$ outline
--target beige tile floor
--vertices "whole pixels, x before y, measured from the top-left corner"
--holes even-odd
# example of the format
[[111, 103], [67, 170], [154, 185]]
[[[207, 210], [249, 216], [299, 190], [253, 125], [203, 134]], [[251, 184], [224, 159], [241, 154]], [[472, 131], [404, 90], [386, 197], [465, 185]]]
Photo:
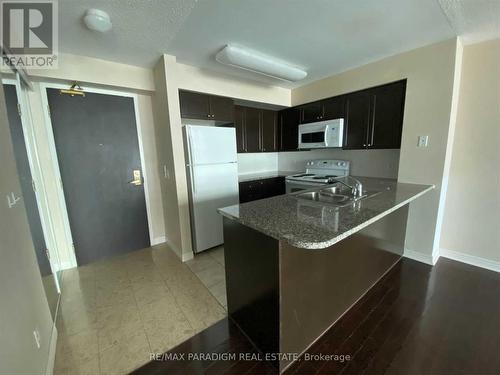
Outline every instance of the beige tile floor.
[[[223, 271], [223, 250], [216, 250], [198, 257], [187, 266], [166, 246], [158, 246], [133, 252], [126, 255], [65, 271], [63, 275], [63, 288], [57, 326], [59, 335], [56, 355], [55, 374], [126, 374], [150, 360], [150, 353], [163, 352], [173, 347], [226, 316], [221, 290], [223, 278], [214, 271], [212, 260]], [[211, 266], [201, 265], [204, 261]], [[220, 304], [214, 296], [219, 296]], [[194, 275], [193, 268], [199, 273]], [[202, 281], [206, 280], [208, 288]]]
[[225, 280], [224, 249], [223, 245], [219, 247], [205, 251], [197, 255], [191, 260], [186, 263], [191, 270], [209, 290], [212, 294], [227, 311], [226, 287]]

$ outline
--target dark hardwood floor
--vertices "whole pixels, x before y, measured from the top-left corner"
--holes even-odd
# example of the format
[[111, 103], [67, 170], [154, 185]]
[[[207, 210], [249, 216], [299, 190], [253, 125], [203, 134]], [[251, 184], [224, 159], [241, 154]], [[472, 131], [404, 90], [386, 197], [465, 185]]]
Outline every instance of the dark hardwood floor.
[[[305, 355], [286, 370], [285, 374], [413, 374], [417, 375], [444, 374], [500, 374], [500, 274], [441, 258], [435, 268], [407, 259], [402, 260], [306, 352], [310, 356], [327, 354], [350, 356], [349, 360], [305, 360]], [[137, 370], [136, 374], [276, 374], [278, 370], [264, 361], [245, 361], [238, 358], [240, 353], [258, 354], [247, 339], [230, 320], [225, 319], [180, 345], [169, 353], [184, 353], [186, 359], [178, 361], [153, 361]], [[188, 353], [236, 353], [236, 359], [227, 361], [214, 358], [199, 360], [187, 359]], [[315, 318], [312, 310], [311, 319]]]

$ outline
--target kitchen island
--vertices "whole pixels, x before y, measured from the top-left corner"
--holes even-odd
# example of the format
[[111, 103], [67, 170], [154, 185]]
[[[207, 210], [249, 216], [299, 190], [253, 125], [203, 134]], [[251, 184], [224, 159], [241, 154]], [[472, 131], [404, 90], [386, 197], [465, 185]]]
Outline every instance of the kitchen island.
[[327, 330], [401, 258], [404, 250], [407, 217], [410, 203], [430, 190], [434, 186], [399, 183], [394, 180], [369, 178], [358, 178], [369, 195], [365, 198], [357, 199], [342, 206], [309, 199], [307, 194], [289, 194], [223, 208], [218, 211], [224, 216], [224, 239], [228, 314], [263, 353], [282, 353], [283, 357], [274, 362], [283, 371], [290, 363], [294, 355], [299, 355]]

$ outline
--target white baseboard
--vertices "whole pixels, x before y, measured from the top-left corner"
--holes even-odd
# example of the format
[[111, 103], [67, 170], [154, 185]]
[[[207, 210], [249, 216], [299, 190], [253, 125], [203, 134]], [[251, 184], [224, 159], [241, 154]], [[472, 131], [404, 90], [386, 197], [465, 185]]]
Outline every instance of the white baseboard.
[[440, 249], [440, 256], [460, 262], [497, 272], [500, 272], [500, 262], [494, 261], [488, 259], [467, 254], [446, 249]]
[[55, 360], [58, 334], [57, 329], [54, 322], [54, 325], [52, 331], [49, 346], [49, 352], [47, 365], [45, 375], [53, 375], [54, 372]]
[[167, 242], [166, 241], [166, 237], [164, 236], [160, 236], [153, 238], [151, 241], [151, 246], [153, 246]]
[[182, 260], [182, 253], [180, 249], [175, 245], [166, 237], [164, 243], [171, 248], [176, 255]]
[[434, 266], [439, 258], [439, 254], [425, 254], [421, 252], [413, 251], [414, 250], [405, 249], [403, 256], [410, 259], [414, 260]]

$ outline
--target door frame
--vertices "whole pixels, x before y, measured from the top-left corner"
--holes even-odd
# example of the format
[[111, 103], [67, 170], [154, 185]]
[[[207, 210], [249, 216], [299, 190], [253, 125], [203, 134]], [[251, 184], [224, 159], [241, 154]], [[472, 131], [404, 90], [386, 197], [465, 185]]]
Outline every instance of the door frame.
[[16, 95], [19, 106], [24, 141], [32, 179], [34, 184], [34, 191], [40, 220], [45, 241], [50, 257], [49, 261], [58, 293], [61, 293], [60, 281], [57, 275], [62, 269], [59, 258], [59, 253], [49, 210], [46, 189], [43, 179], [43, 171], [40, 164], [31, 117], [31, 113], [22, 87], [20, 78], [16, 73], [16, 78], [2, 78], [1, 83], [7, 85], [13, 85], [16, 89]]
[[[57, 186], [57, 196], [60, 206], [62, 214], [66, 243], [70, 259], [70, 264], [64, 265], [63, 269], [73, 268], [78, 266], [74, 244], [69, 221], [69, 217], [63, 189], [63, 182], [61, 177], [54, 136], [52, 122], [49, 111], [49, 106], [47, 93], [47, 89], [66, 89], [72, 84], [71, 80], [66, 83], [54, 83], [40, 82], [39, 87], [42, 102], [44, 117], [44, 123], [49, 145], [50, 156], [56, 177], [58, 181]], [[85, 85], [84, 92], [123, 97], [132, 98], [134, 107], [135, 118], [142, 172], [145, 201], [148, 223], [148, 229], [150, 241], [150, 245], [153, 245], [153, 230], [150, 205], [151, 201], [148, 179], [144, 157], [144, 152], [142, 136], [142, 128], [140, 120], [138, 104], [138, 94], [131, 92], [100, 88], [90, 85]]]

